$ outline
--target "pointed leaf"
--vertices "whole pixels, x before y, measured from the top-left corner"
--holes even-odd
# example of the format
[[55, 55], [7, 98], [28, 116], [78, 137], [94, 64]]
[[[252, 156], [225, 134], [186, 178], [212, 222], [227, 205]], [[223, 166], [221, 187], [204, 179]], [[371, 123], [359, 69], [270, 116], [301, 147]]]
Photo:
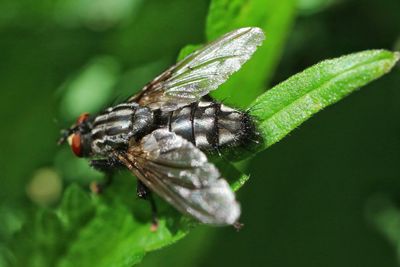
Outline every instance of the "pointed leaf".
[[330, 105], [335, 103], [357, 89], [378, 78], [391, 70], [391, 69], [399, 59], [400, 54], [384, 50], [369, 50], [340, 57], [335, 59], [327, 60], [313, 66], [281, 83], [256, 99], [250, 108], [250, 113], [258, 119], [259, 123], [259, 127], [265, 139], [265, 145], [262, 149], [268, 147], [277, 142], [317, 112]]

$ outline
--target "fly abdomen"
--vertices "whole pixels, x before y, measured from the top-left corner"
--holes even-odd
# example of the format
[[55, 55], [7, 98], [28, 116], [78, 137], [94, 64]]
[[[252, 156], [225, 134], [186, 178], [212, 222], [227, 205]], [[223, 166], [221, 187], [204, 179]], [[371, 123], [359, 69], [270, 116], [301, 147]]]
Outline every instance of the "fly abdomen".
[[239, 158], [244, 155], [243, 150], [251, 150], [251, 146], [256, 146], [261, 143], [260, 139], [252, 118], [246, 113], [226, 106], [220, 103], [202, 101], [197, 102], [174, 111], [161, 114], [160, 122], [172, 132], [174, 132], [195, 144], [199, 148], [209, 154], [222, 154], [232, 159]]

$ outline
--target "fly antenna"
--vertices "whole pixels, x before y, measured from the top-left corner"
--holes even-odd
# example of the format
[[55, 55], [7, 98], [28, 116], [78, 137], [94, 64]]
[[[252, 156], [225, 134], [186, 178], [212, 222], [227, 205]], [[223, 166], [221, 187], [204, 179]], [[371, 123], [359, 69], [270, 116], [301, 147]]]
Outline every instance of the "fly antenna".
[[57, 145], [62, 145], [68, 138], [68, 137], [78, 129], [78, 125], [76, 126], [75, 126], [67, 130], [63, 129], [62, 131], [61, 129], [61, 136], [57, 142]]
[[62, 145], [67, 139], [71, 132], [70, 130], [61, 130], [61, 136], [57, 142], [57, 145]]

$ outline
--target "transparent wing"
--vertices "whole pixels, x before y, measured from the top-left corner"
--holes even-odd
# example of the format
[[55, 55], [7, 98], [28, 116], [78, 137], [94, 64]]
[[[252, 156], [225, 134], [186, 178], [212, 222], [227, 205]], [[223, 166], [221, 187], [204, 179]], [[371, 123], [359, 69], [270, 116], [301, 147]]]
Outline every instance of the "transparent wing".
[[182, 212], [191, 216], [206, 224], [225, 225], [234, 224], [237, 220], [240, 214], [240, 208], [231, 189], [226, 181], [220, 177], [219, 172], [213, 164], [209, 163], [205, 154], [191, 143], [183, 138], [165, 129], [159, 129], [144, 137], [139, 144], [131, 147], [126, 154], [121, 154], [117, 156], [147, 187], [158, 194], [177, 209]]
[[167, 70], [142, 89], [141, 93], [131, 98], [130, 101], [135, 101], [142, 105], [155, 109], [159, 108], [165, 111], [171, 111], [199, 100], [203, 96], [216, 89], [227, 80], [230, 75], [238, 70], [248, 60], [265, 38], [263, 31], [260, 28], [252, 27], [238, 29], [226, 34], [222, 37], [189, 55], [181, 61]]

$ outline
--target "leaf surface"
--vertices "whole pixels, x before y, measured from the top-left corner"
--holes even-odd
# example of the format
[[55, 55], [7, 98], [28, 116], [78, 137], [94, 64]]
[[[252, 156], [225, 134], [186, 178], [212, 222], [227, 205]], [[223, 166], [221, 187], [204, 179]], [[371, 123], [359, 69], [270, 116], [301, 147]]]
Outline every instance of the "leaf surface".
[[399, 54], [384, 50], [368, 50], [321, 62], [291, 77], [257, 98], [250, 107], [250, 113], [258, 119], [259, 127], [265, 139], [265, 146], [260, 149], [264, 149], [277, 142], [317, 112], [330, 105], [335, 103], [361, 87], [389, 72], [399, 59]]

